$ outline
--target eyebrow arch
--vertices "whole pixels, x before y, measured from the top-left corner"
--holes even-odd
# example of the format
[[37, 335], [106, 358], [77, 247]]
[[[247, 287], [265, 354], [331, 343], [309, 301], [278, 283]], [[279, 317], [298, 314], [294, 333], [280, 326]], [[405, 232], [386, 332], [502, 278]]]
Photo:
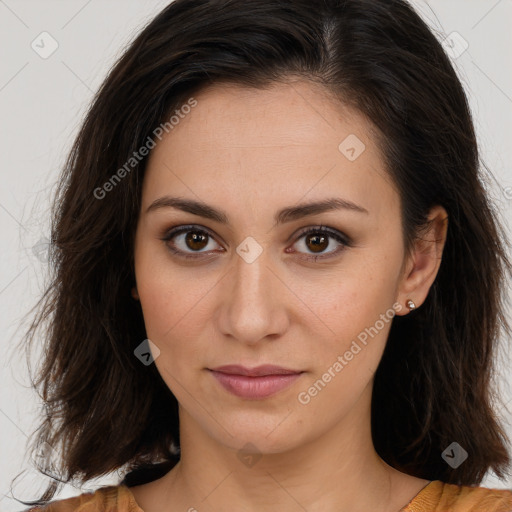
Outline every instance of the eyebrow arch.
[[[276, 213], [274, 217], [275, 225], [286, 223], [308, 216], [334, 210], [344, 209], [357, 212], [368, 214], [368, 210], [350, 201], [339, 198], [329, 198], [321, 201], [305, 203], [285, 208]], [[229, 222], [227, 214], [221, 210], [216, 209], [200, 201], [168, 196], [164, 196], [157, 199], [147, 208], [146, 213], [157, 210], [161, 208], [170, 207], [174, 208], [228, 225]]]

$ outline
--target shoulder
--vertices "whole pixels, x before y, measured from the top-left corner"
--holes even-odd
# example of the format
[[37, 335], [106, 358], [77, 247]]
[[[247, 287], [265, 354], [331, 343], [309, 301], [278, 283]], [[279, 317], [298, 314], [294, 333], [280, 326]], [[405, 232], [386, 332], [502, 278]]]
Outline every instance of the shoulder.
[[131, 493], [127, 487], [122, 484], [117, 486], [109, 486], [103, 487], [93, 492], [89, 492], [73, 497], [59, 500], [55, 500], [41, 506], [36, 506], [26, 510], [23, 512], [143, 512], [136, 504]]
[[452, 507], [454, 512], [512, 512], [512, 491], [501, 489], [494, 489], [482, 487], [462, 486], [440, 482], [441, 487], [440, 502], [439, 506], [441, 510]]
[[494, 489], [482, 487], [462, 486], [445, 483], [441, 481], [431, 481], [409, 504], [404, 510], [404, 512], [512, 512], [512, 491], [503, 489]]

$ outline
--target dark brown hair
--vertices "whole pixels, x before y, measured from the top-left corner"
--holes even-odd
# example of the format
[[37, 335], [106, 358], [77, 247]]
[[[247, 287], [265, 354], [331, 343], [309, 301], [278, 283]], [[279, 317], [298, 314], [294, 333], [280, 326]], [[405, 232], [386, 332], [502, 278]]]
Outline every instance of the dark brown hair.
[[[97, 193], [170, 116], [197, 92], [213, 83], [224, 82], [259, 88], [297, 76], [323, 85], [340, 103], [354, 107], [373, 124], [389, 175], [400, 192], [404, 241], [408, 250], [425, 225], [430, 207], [442, 204], [450, 219], [441, 267], [424, 304], [409, 315], [393, 319], [387, 346], [375, 376], [371, 417], [374, 445], [379, 455], [394, 468], [421, 478], [467, 485], [479, 484], [489, 468], [503, 478], [510, 463], [505, 434], [492, 408], [496, 395], [491, 387], [499, 335], [511, 333], [505, 317], [505, 280], [512, 268], [506, 256], [503, 230], [482, 185], [481, 165], [471, 116], [464, 90], [438, 39], [404, 0], [175, 0], [147, 25], [113, 67], [94, 99], [65, 166], [53, 210], [51, 262], [54, 274], [28, 333], [27, 344], [43, 339], [45, 356], [33, 383], [43, 400], [45, 412], [33, 450], [40, 450], [47, 443], [61, 454], [58, 476], [51, 470], [48, 456], [39, 470], [56, 478], [40, 501], [23, 503], [42, 503], [53, 497], [61, 482], [85, 481], [121, 469], [128, 473], [123, 482], [131, 486], [161, 477], [179, 461], [179, 432], [177, 402], [154, 365], [143, 366], [133, 352], [146, 336], [140, 304], [129, 293], [134, 284], [133, 243], [147, 158], [143, 158], [104, 194]], [[454, 470], [441, 458], [441, 452], [455, 440], [470, 454], [467, 460]]]

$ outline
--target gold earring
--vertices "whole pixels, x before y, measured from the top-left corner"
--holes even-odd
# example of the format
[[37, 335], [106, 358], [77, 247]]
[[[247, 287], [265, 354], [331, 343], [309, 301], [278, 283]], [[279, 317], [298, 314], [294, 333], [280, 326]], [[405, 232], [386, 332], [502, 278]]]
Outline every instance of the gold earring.
[[410, 309], [408, 310], [412, 311], [417, 308], [416, 307], [415, 303], [413, 301], [409, 299], [408, 301], [407, 299], [406, 306]]

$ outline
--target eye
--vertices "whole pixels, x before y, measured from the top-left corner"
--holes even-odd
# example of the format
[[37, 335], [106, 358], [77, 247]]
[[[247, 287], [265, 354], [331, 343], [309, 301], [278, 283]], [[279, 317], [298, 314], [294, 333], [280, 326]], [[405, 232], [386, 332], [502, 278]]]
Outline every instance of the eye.
[[[220, 247], [221, 252], [225, 250], [215, 242], [213, 235], [205, 228], [195, 225], [184, 225], [167, 231], [160, 239], [165, 241], [168, 248], [171, 252], [179, 257], [189, 259], [200, 258], [211, 255], [211, 251], [215, 251], [215, 246]], [[337, 255], [347, 247], [351, 246], [351, 239], [337, 230], [321, 226], [311, 227], [303, 231], [294, 245], [298, 245], [310, 253], [302, 257], [305, 259], [312, 260], [325, 259], [333, 257]], [[334, 246], [334, 250], [323, 252]], [[286, 252], [297, 252], [287, 249]]]
[[215, 249], [215, 245], [219, 246], [214, 242], [214, 238], [206, 229], [202, 229], [194, 225], [186, 225], [169, 231], [161, 238], [166, 244], [169, 249], [172, 253], [184, 258], [193, 258], [204, 257], [203, 253], [208, 252]]
[[[308, 229], [302, 232], [298, 241], [294, 244], [306, 250], [311, 252], [305, 256], [305, 259], [313, 260], [330, 258], [336, 256], [347, 247], [351, 246], [351, 241], [346, 235], [336, 230], [322, 226], [308, 228]], [[324, 252], [328, 247], [332, 248], [334, 244], [334, 250]], [[331, 243], [333, 239], [336, 243]]]

